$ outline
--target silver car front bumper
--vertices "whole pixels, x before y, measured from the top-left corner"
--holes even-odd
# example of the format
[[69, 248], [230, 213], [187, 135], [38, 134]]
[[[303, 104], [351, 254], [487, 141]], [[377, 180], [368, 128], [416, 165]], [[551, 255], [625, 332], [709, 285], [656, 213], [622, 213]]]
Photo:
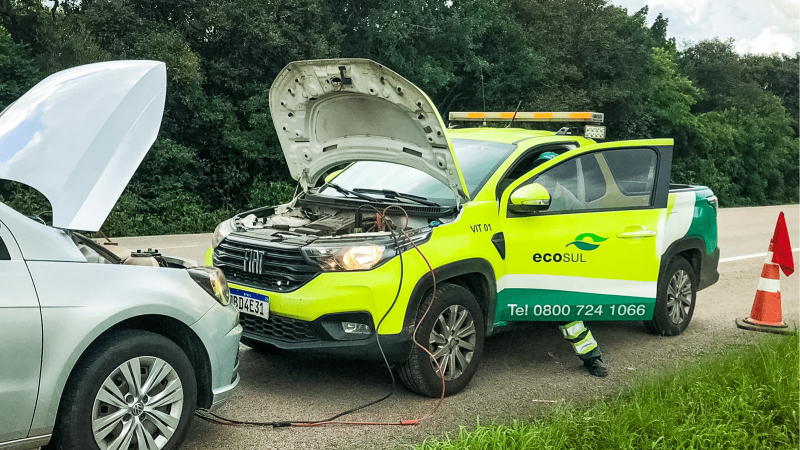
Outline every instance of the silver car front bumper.
[[215, 305], [199, 320], [191, 327], [203, 341], [208, 353], [211, 369], [211, 390], [213, 395], [210, 410], [218, 409], [231, 395], [240, 380], [239, 371], [239, 344], [242, 333], [242, 328], [239, 324], [239, 312], [231, 305], [227, 306]]

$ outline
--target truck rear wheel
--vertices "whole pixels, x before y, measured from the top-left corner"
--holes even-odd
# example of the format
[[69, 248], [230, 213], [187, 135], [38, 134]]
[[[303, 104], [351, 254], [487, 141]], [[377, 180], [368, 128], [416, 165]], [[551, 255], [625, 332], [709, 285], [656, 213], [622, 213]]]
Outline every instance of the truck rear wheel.
[[[400, 378], [409, 389], [420, 394], [432, 397], [439, 397], [442, 393], [442, 379], [444, 379], [444, 394], [448, 396], [459, 392], [466, 387], [475, 373], [482, 354], [485, 335], [484, 319], [479, 306], [473, 294], [463, 287], [452, 284], [442, 284], [436, 290], [433, 296], [429, 295], [419, 307], [416, 320], [419, 325], [416, 336], [418, 343], [429, 350], [433, 357], [418, 346], [414, 345], [408, 360], [401, 364], [399, 371]], [[423, 317], [430, 304], [430, 311]]]
[[690, 263], [682, 257], [675, 257], [668, 265], [658, 283], [658, 290], [653, 319], [644, 323], [647, 330], [654, 334], [668, 336], [677, 336], [685, 330], [690, 322], [695, 308], [697, 289], [697, 278], [694, 270]]

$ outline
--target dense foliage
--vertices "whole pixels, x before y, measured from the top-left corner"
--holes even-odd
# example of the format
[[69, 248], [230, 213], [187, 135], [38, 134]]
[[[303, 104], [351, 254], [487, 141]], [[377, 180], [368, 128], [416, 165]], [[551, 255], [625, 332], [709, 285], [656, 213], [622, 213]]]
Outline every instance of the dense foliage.
[[[648, 28], [645, 9], [632, 14], [603, 0], [287, 0], [254, 2], [246, 0], [61, 0], [48, 7], [39, 0], [0, 0], [0, 110], [48, 74], [76, 65], [112, 59], [158, 59], [168, 66], [168, 97], [160, 136], [103, 228], [114, 235], [209, 231], [220, 218], [236, 211], [286, 199], [294, 190], [270, 117], [267, 98], [270, 84], [280, 69], [292, 60], [339, 57], [365, 57], [381, 62], [420, 86], [434, 101], [444, 117], [451, 110], [580, 110], [604, 111], [610, 139], [672, 137], [677, 141], [672, 181], [710, 185], [726, 207], [798, 202], [798, 55], [737, 55], [732, 41], [706, 40], [679, 51], [668, 34], [668, 20], [661, 16]], [[18, 196], [1, 187], [0, 196]]]

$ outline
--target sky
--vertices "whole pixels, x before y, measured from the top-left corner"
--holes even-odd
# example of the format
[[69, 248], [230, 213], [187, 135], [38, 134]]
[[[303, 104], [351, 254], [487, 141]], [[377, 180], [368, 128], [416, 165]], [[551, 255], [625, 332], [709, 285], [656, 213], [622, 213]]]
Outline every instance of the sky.
[[800, 0], [610, 0], [611, 4], [627, 8], [629, 16], [649, 4], [648, 25], [661, 13], [669, 20], [667, 35], [676, 39], [679, 50], [685, 48], [684, 41], [696, 42], [717, 37], [723, 40], [734, 38], [736, 51], [742, 54], [752, 53], [757, 54], [780, 52], [791, 56], [800, 51]]

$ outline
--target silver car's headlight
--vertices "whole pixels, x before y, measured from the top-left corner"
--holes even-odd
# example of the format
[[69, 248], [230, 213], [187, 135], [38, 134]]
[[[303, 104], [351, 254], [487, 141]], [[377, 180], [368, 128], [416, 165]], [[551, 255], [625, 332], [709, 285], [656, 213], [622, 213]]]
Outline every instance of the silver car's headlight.
[[233, 224], [233, 219], [228, 219], [219, 224], [216, 228], [213, 234], [212, 239], [212, 247], [216, 248], [222, 240], [235, 230]]
[[228, 284], [225, 276], [221, 270], [214, 267], [202, 266], [187, 269], [192, 279], [196, 282], [222, 305], [226, 306], [230, 304], [230, 297]]
[[[301, 249], [307, 260], [317, 265], [325, 272], [370, 270], [380, 266], [401, 252], [413, 246], [404, 235], [400, 234], [397, 238], [397, 243], [390, 235], [376, 236], [371, 239], [358, 238], [321, 239]], [[426, 228], [413, 231], [409, 236], [418, 246], [428, 240], [431, 234], [431, 230]]]

